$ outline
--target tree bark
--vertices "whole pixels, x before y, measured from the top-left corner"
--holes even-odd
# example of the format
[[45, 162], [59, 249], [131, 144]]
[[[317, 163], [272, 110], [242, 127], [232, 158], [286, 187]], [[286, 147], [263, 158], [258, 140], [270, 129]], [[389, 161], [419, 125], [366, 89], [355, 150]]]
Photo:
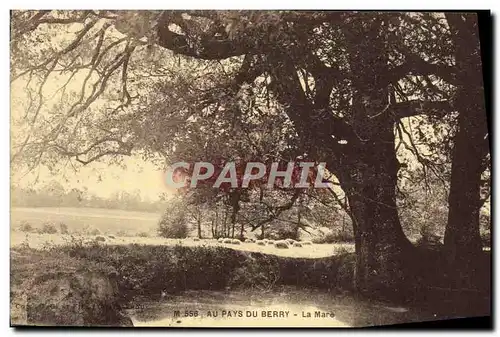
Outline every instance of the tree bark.
[[243, 239], [244, 237], [244, 225], [245, 224], [241, 223], [240, 232], [240, 239]]
[[202, 238], [201, 223], [201, 214], [200, 217], [198, 219], [197, 224], [198, 238], [202, 239], [200, 238]]
[[364, 150], [364, 160], [353, 168], [349, 168], [349, 178], [343, 178], [341, 182], [348, 198], [354, 221], [353, 226], [355, 238], [355, 246], [357, 255], [356, 262], [355, 286], [361, 293], [372, 296], [397, 297], [398, 291], [404, 291], [411, 282], [410, 276], [412, 272], [409, 267], [409, 261], [414, 253], [413, 246], [406, 237], [402, 229], [397, 210], [396, 201], [397, 168], [394, 147], [381, 143], [376, 142]]
[[452, 157], [451, 182], [449, 197], [449, 208], [448, 221], [445, 233], [444, 243], [451, 269], [457, 273], [455, 279], [467, 282], [478, 266], [477, 259], [482, 251], [482, 247], [479, 229], [479, 219], [481, 204], [480, 196], [481, 176], [484, 170], [483, 161], [489, 152], [486, 116], [477, 22], [475, 14], [454, 14], [450, 13], [446, 15], [456, 48], [456, 60], [458, 89], [455, 104], [459, 110], [458, 129], [454, 142]]
[[383, 82], [382, 77], [388, 70], [387, 55], [383, 38], [378, 35], [381, 20], [379, 16], [368, 16], [362, 20], [358, 18], [345, 30], [349, 48], [349, 59], [352, 75], [353, 99], [351, 122], [355, 135], [348, 143], [349, 149], [346, 153], [344, 161], [346, 165], [339, 168], [340, 174], [339, 180], [348, 198], [353, 217], [353, 226], [355, 237], [356, 259], [355, 287], [365, 295], [399, 298], [398, 293], [404, 290], [411, 282], [408, 262], [413, 252], [413, 246], [404, 234], [399, 219], [396, 203], [397, 174], [399, 167], [395, 147], [394, 120], [392, 116], [387, 83]]

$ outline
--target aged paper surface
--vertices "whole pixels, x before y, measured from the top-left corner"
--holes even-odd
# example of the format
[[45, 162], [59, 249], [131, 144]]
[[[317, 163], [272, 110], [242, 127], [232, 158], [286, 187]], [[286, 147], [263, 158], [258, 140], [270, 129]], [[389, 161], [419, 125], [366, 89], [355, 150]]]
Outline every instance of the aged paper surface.
[[490, 156], [487, 112], [491, 107], [485, 96], [483, 73], [485, 48], [480, 37], [489, 24], [489, 13], [447, 12], [234, 11], [15, 10], [11, 12], [11, 326], [210, 327], [364, 327], [490, 316], [491, 247], [490, 230]]

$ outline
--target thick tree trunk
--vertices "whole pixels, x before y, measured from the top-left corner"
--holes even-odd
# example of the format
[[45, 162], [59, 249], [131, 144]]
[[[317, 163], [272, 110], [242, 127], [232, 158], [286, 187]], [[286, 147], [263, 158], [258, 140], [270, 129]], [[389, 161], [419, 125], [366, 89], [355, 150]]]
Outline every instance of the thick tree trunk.
[[[478, 150], [474, 145], [474, 141], [469, 132], [463, 130], [456, 136], [454, 145], [451, 178], [451, 184], [449, 198], [449, 212], [444, 241], [446, 251], [452, 268], [465, 273], [474, 271], [476, 258], [481, 254], [482, 247], [479, 229], [479, 211], [481, 206], [480, 197], [480, 184], [482, 171], [481, 162], [481, 158], [478, 154]], [[460, 278], [466, 277], [461, 275]]]
[[394, 147], [394, 138], [392, 127], [388, 126], [385, 131], [385, 136], [379, 141], [364, 145], [362, 152], [358, 151], [353, 159], [358, 162], [348, 168], [348, 173], [341, 182], [348, 197], [354, 223], [353, 224], [357, 257], [355, 280], [355, 286], [361, 292], [368, 295], [398, 298], [399, 292], [404, 290], [412, 284], [409, 262], [414, 252], [413, 246], [406, 237], [402, 230], [397, 210], [395, 193], [397, 181], [398, 164]]
[[468, 286], [467, 282], [478, 266], [477, 262], [482, 250], [479, 228], [479, 211], [481, 206], [480, 197], [481, 175], [484, 169], [482, 162], [489, 151], [486, 136], [488, 132], [487, 128], [482, 76], [478, 33], [475, 14], [467, 15], [465, 22], [460, 14], [446, 14], [456, 47], [456, 54], [458, 90], [456, 104], [459, 113], [458, 124], [458, 131], [455, 137], [452, 159], [451, 184], [449, 198], [449, 213], [444, 242], [451, 269], [456, 272], [455, 279]]
[[346, 165], [339, 168], [341, 184], [348, 198], [353, 220], [357, 258], [356, 263], [355, 286], [360, 292], [369, 296], [397, 298], [401, 298], [400, 292], [405, 290], [412, 282], [409, 261], [414, 251], [413, 246], [403, 233], [396, 206], [396, 196], [397, 174], [399, 167], [395, 149], [394, 119], [390, 109], [388, 83], [384, 82], [383, 75], [388, 71], [385, 41], [377, 34], [381, 24], [379, 16], [368, 16], [361, 21], [358, 17], [347, 30], [347, 38], [349, 46], [349, 60], [352, 73], [353, 101], [351, 123], [356, 137], [348, 141], [345, 159]]

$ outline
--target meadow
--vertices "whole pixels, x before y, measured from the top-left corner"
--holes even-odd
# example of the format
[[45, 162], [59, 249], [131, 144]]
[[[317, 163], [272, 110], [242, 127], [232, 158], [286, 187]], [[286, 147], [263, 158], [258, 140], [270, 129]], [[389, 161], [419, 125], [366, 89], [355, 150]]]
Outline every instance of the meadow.
[[[154, 213], [92, 208], [11, 208], [11, 247], [26, 245], [31, 248], [41, 248], [67, 244], [77, 240], [90, 241], [99, 236], [105, 238], [102, 243], [110, 245], [126, 245], [130, 244], [151, 245], [164, 245], [171, 246], [178, 245], [192, 247], [196, 246], [215, 247], [226, 247], [239, 250], [269, 254], [286, 257], [295, 257], [318, 258], [335, 255], [338, 251], [354, 251], [354, 246], [350, 244], [315, 244], [311, 246], [299, 247], [291, 247], [287, 249], [278, 249], [271, 245], [260, 246], [255, 243], [243, 243], [239, 245], [218, 243], [216, 239], [203, 239], [195, 242], [194, 238], [180, 239], [167, 239], [157, 236], [156, 229], [160, 214]], [[58, 230], [57, 234], [40, 233], [36, 231], [40, 229], [47, 223], [53, 223]], [[33, 227], [33, 231], [29, 232], [21, 231], [19, 227], [24, 223], [28, 223]], [[61, 234], [58, 227], [61, 223], [67, 226], [68, 234]]]

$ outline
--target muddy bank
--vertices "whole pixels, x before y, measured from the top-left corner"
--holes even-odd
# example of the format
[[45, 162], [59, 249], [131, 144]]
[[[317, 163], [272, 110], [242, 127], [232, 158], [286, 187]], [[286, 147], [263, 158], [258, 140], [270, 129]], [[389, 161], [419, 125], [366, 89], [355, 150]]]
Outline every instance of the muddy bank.
[[[140, 298], [147, 303], [159, 303], [171, 298], [172, 305], [188, 291], [222, 291], [231, 293], [244, 290], [261, 294], [271, 294], [282, 287], [291, 286], [301, 289], [314, 289], [325, 292], [353, 291], [355, 256], [350, 252], [331, 257], [314, 259], [282, 257], [254, 252], [239, 251], [223, 247], [149, 246], [137, 245], [115, 246], [94, 244], [90, 245], [78, 245], [60, 246], [46, 251], [23, 248], [11, 249], [11, 310], [12, 324], [84, 325], [130, 326], [130, 320], [123, 316], [123, 309], [128, 308]], [[415, 287], [416, 293], [404, 299], [400, 306], [411, 307], [412, 297], [420, 297], [428, 306], [423, 310], [445, 318], [474, 315], [466, 301], [463, 308], [457, 308], [453, 302], [438, 301], [447, 305], [434, 306], [436, 295], [430, 297]], [[488, 307], [480, 312], [489, 315]], [[474, 310], [478, 312], [477, 305]]]
[[116, 280], [116, 274], [105, 268], [101, 269], [97, 266], [61, 255], [58, 260], [53, 254], [36, 251], [25, 251], [21, 253], [14, 250], [12, 254], [11, 265], [11, 325], [60, 326], [133, 326], [131, 320], [123, 311], [119, 299], [121, 298]]
[[170, 294], [179, 294], [188, 290], [217, 290], [254, 289], [260, 291], [267, 291], [281, 285], [307, 286], [328, 289], [339, 288], [343, 283], [348, 287], [352, 278], [352, 268], [344, 267], [354, 261], [350, 254], [320, 259], [288, 258], [252, 252], [238, 251], [222, 247], [142, 246], [138, 245], [110, 246], [92, 244], [55, 247], [47, 251], [22, 248], [11, 249], [11, 271], [13, 324], [76, 325], [131, 325], [123, 316], [121, 308], [138, 297], [157, 298], [164, 291]]

